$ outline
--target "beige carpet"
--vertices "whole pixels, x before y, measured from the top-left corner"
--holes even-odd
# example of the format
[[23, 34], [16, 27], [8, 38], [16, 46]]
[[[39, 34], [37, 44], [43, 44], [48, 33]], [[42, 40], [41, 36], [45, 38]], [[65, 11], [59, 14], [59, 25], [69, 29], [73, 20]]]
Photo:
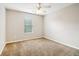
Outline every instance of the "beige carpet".
[[20, 42], [14, 43], [10, 43], [6, 45], [2, 53], [2, 56], [74, 56], [79, 55], [79, 51], [77, 50], [63, 45], [50, 40], [43, 38], [39, 38], [41, 39], [36, 39], [28, 40]]

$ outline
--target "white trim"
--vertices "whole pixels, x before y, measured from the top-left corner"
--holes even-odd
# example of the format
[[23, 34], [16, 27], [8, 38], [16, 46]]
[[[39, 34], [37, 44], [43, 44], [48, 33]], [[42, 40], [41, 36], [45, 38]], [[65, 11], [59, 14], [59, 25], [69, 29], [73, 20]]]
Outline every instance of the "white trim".
[[52, 40], [55, 39], [45, 35], [44, 38], [57, 42], [66, 46], [68, 46], [72, 48], [77, 49], [79, 50], [79, 48], [78, 47], [67, 44], [56, 40]]
[[[51, 40], [53, 39], [55, 39], [48, 36], [43, 36], [45, 37], [44, 38], [57, 42], [66, 46], [67, 46], [71, 47], [75, 49], [79, 49], [79, 48], [75, 47], [76, 46], [71, 46], [71, 45], [60, 42], [56, 40]], [[22, 40], [18, 40], [5, 42], [6, 44], [10, 43], [23, 41], [26, 40], [33, 40], [31, 39], [24, 39]], [[42, 37], [37, 37], [35, 38], [32, 39], [43, 38], [44, 37]], [[2, 49], [6, 46], [4, 45], [5, 46], [1, 49], [4, 50]], [[1, 50], [1, 52], [2, 52], [2, 51]]]
[[4, 44], [0, 51], [0, 55], [1, 55], [4, 48], [6, 44], [5, 42]]
[[[53, 39], [55, 39], [48, 36], [43, 36], [45, 37], [44, 38], [54, 41], [64, 45], [67, 46], [71, 47], [75, 49], [79, 49], [79, 48], [68, 44], [66, 44], [56, 40], [51, 40]], [[29, 39], [25, 39], [19, 40], [9, 41], [5, 42], [6, 44], [10, 43], [23, 41], [26, 40], [30, 40], [39, 38], [43, 38], [43, 37], [37, 37], [35, 38], [30, 39], [32, 38]]]
[[39, 38], [43, 38], [41, 37], [36, 37], [34, 38], [24, 39], [20, 40], [8, 41], [6, 41], [6, 44], [10, 43], [17, 42], [28, 40], [36, 39]]

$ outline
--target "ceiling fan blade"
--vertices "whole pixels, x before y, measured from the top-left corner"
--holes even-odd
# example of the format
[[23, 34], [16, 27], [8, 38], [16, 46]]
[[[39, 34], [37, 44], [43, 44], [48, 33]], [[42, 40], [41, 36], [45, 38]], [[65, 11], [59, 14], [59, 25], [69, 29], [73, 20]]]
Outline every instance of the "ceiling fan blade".
[[41, 7], [46, 8], [51, 8], [51, 4], [45, 3], [41, 5], [43, 6]]

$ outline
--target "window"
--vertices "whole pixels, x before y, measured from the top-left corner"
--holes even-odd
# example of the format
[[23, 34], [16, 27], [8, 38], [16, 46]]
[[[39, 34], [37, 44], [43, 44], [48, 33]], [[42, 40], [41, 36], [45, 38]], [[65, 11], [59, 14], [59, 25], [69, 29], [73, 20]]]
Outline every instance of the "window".
[[25, 19], [24, 22], [24, 33], [32, 32], [32, 20], [30, 19]]

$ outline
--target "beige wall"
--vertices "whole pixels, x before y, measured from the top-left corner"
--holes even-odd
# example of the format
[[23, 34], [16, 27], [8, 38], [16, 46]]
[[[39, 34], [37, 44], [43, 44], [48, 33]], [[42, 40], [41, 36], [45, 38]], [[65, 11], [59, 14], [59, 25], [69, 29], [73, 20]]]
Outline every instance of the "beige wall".
[[45, 28], [44, 26], [45, 33], [45, 37], [52, 39], [50, 40], [55, 40], [56, 41], [64, 44], [72, 47], [77, 48], [79, 49], [79, 4], [74, 4], [72, 5], [61, 9], [56, 12], [52, 12], [49, 14], [45, 16], [44, 22]]
[[[17, 41], [20, 40], [24, 40], [25, 39], [26, 40], [31, 39], [38, 38], [42, 37], [43, 31], [42, 33], [43, 29], [43, 25], [42, 27], [43, 23], [43, 16], [40, 16], [32, 14], [22, 12], [10, 10], [5, 11], [8, 13], [6, 13], [7, 23], [7, 42]], [[24, 21], [25, 17], [28, 18], [32, 19], [33, 28], [33, 32], [31, 33], [24, 33]]]
[[0, 6], [0, 55], [5, 45], [6, 35], [6, 24], [5, 13], [5, 9], [3, 5], [1, 3]]
[[[77, 48], [79, 49], [79, 4], [73, 4], [73, 5], [65, 7], [66, 8], [62, 8], [54, 12], [49, 13], [51, 14], [46, 15], [44, 19], [44, 23], [43, 22], [43, 18], [44, 17], [31, 14], [25, 13], [15, 11], [7, 10], [7, 42], [15, 41], [20, 40], [27, 39], [25, 40], [30, 39], [41, 37], [43, 36], [43, 35], [42, 35], [44, 31], [44, 36], [45, 37], [46, 37], [52, 40], [55, 40], [56, 41], [72, 47]], [[32, 18], [33, 22], [33, 33], [26, 33], [25, 35], [24, 30], [24, 17], [28, 17]], [[43, 24], [44, 24], [44, 28], [43, 29]]]

